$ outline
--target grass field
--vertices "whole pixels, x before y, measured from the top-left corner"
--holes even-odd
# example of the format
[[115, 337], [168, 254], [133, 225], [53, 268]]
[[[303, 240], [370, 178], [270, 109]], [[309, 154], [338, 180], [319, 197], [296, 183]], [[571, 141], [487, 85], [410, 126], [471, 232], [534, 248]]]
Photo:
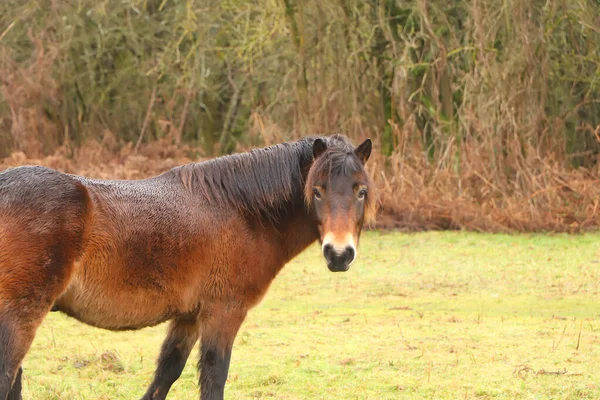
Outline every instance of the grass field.
[[[413, 398], [442, 399], [478, 398], [511, 399], [567, 399], [600, 398], [600, 235], [570, 236], [514, 236], [448, 232], [409, 234], [368, 232], [362, 238], [358, 260], [347, 273], [329, 273], [315, 245], [283, 269], [262, 303], [250, 313], [235, 342], [226, 399], [274, 398], [279, 399], [384, 399]], [[25, 399], [138, 399], [151, 379], [155, 361], [165, 330], [165, 325], [136, 332], [116, 333], [93, 329], [54, 312], [45, 321], [25, 362]], [[171, 390], [171, 399], [197, 399], [196, 350], [179, 380]]]

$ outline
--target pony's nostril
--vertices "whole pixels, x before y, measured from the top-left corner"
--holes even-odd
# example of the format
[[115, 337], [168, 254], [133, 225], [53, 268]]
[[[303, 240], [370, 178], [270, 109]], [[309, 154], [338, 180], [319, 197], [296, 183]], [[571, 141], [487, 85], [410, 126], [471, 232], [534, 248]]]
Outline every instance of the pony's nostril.
[[326, 259], [328, 260], [332, 260], [335, 256], [335, 252], [332, 244], [325, 244], [323, 247], [323, 253]]
[[344, 253], [346, 262], [350, 263], [354, 260], [355, 256], [355, 250], [353, 247], [349, 246], [347, 246]]

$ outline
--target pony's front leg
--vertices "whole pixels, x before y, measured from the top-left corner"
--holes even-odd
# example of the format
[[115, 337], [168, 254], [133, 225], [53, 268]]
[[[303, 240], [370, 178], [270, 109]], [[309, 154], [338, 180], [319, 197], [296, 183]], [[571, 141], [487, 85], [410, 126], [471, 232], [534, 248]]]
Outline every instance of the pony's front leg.
[[202, 331], [200, 363], [199, 361], [200, 374], [201, 400], [223, 400], [225, 383], [227, 379], [231, 355], [232, 347], [235, 337], [247, 313], [247, 309], [239, 304], [234, 305], [230, 304], [223, 304], [211, 310], [209, 319], [206, 321]]
[[195, 318], [191, 319], [176, 319], [171, 321], [166, 339], [163, 343], [153, 381], [149, 387], [142, 400], [164, 400], [173, 383], [179, 378], [184, 368], [189, 355], [199, 336], [199, 327]]

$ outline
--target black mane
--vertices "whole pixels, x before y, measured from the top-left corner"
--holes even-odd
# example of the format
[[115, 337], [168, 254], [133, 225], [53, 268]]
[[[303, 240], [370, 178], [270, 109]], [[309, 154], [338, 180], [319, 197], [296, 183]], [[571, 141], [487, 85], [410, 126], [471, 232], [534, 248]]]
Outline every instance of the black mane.
[[[305, 178], [313, 159], [312, 147], [316, 137], [306, 137], [301, 139], [272, 146], [253, 150], [248, 152], [219, 157], [208, 161], [189, 164], [173, 169], [185, 186], [192, 192], [205, 198], [209, 203], [230, 205], [251, 216], [263, 217], [272, 221], [277, 220], [286, 204], [293, 200], [303, 204]], [[330, 162], [331, 173], [343, 173], [348, 166], [354, 170], [359, 165], [354, 165], [358, 160], [352, 161], [350, 165], [346, 160], [357, 157], [346, 157], [353, 153], [353, 147], [343, 135], [336, 135], [329, 137], [318, 137], [327, 143]]]
[[251, 216], [260, 216], [273, 221], [279, 217], [282, 207], [293, 198], [303, 197], [303, 169], [310, 165], [312, 158], [312, 144], [315, 138], [306, 138], [293, 142], [289, 142], [247, 152], [220, 157], [203, 162], [184, 165], [175, 169], [184, 185], [195, 194], [201, 196], [212, 204], [225, 204], [230, 205]]

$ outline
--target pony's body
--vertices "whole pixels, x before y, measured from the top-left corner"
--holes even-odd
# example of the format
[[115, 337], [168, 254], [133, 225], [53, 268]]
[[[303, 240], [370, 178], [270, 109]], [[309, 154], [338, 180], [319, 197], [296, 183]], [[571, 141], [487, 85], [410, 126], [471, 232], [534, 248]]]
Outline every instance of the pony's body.
[[221, 301], [223, 297], [233, 300], [242, 293], [249, 305], [255, 305], [264, 294], [269, 284], [284, 264], [318, 238], [317, 229], [306, 229], [307, 213], [301, 218], [285, 218], [274, 226], [244, 218], [241, 212], [194, 196], [192, 192], [185, 189], [175, 170], [149, 180], [126, 182], [102, 182], [79, 179], [88, 191], [93, 209], [81, 258], [75, 263], [69, 286], [55, 301], [56, 308], [87, 324], [111, 330], [136, 329], [157, 324], [178, 317], [195, 314], [210, 307], [215, 298]]
[[164, 399], [172, 383], [177, 379], [195, 342], [202, 336], [202, 363], [201, 382], [203, 399], [222, 399], [232, 343], [247, 311], [261, 300], [275, 276], [286, 263], [320, 237], [319, 227], [304, 197], [306, 178], [313, 159], [313, 138], [247, 153], [175, 168], [157, 177], [135, 181], [100, 181], [67, 174], [42, 167], [19, 167], [0, 173], [0, 399], [20, 399], [20, 364], [42, 319], [51, 308], [65, 313], [89, 325], [112, 330], [132, 330], [171, 320], [169, 335], [163, 346], [155, 378], [143, 399]]

